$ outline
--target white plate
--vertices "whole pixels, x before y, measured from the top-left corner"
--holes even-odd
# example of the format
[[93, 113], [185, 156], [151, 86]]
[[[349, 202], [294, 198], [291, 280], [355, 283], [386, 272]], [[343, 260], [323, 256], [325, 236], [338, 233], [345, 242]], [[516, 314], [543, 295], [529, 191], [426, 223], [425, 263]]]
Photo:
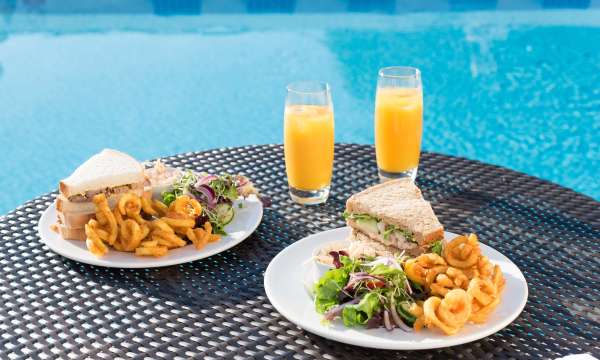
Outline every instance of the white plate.
[[[248, 237], [257, 228], [261, 221], [263, 213], [263, 205], [254, 195], [244, 200], [234, 202], [235, 218], [225, 229], [228, 235], [223, 237], [220, 241], [206, 245], [202, 250], [196, 250], [194, 246], [190, 245], [181, 248], [170, 250], [166, 256], [156, 258], [135, 256], [133, 253], [121, 252], [111, 249], [108, 254], [100, 258], [94, 256], [86, 248], [85, 241], [73, 240], [65, 240], [58, 234], [50, 230], [50, 226], [56, 222], [57, 216], [55, 205], [50, 205], [43, 213], [38, 224], [38, 232], [42, 242], [55, 252], [67, 258], [84, 263], [106, 267], [125, 268], [152, 268], [180, 264], [205, 258], [224, 251], [238, 244]], [[241, 201], [243, 205], [241, 209], [237, 206]]]
[[[492, 262], [500, 265], [506, 280], [506, 286], [500, 304], [485, 324], [478, 325], [468, 324], [457, 335], [447, 336], [432, 330], [425, 329], [419, 332], [406, 333], [399, 329], [389, 332], [384, 329], [345, 328], [339, 319], [334, 321], [329, 325], [324, 325], [321, 321], [321, 315], [315, 312], [313, 301], [306, 290], [304, 284], [308, 272], [314, 271], [314, 261], [310, 260], [315, 249], [329, 242], [344, 240], [350, 235], [348, 226], [315, 234], [298, 241], [281, 251], [269, 264], [264, 277], [264, 285], [267, 296], [275, 309], [291, 322], [308, 331], [326, 338], [349, 344], [372, 348], [401, 350], [431, 349], [458, 345], [477, 340], [495, 333], [508, 325], [520, 314], [526, 303], [528, 292], [526, 281], [518, 267], [502, 254], [488, 246], [481, 244], [482, 251]], [[457, 235], [446, 232], [446, 238], [452, 238]]]

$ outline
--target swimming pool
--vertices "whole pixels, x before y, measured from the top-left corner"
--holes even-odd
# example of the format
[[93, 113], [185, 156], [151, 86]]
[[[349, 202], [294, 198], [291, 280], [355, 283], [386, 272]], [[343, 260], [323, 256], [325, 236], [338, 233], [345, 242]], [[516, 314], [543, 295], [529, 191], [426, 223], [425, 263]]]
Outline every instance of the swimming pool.
[[515, 10], [508, 1], [486, 1], [473, 4], [457, 1], [429, 1], [426, 9], [419, 1], [395, 2], [334, 1], [325, 3], [302, 1], [179, 1], [173, 3], [141, 0], [103, 3], [101, 10], [86, 2], [0, 1], [0, 130], [4, 153], [0, 181], [0, 215], [26, 200], [52, 189], [82, 161], [105, 146], [120, 149], [141, 159], [225, 146], [282, 142], [282, 114], [286, 83], [300, 79], [319, 79], [331, 82], [336, 122], [336, 142], [372, 143], [375, 81], [379, 67], [397, 64], [417, 66], [423, 73], [425, 121], [423, 149], [501, 165], [556, 182], [600, 200], [600, 50], [600, 3], [571, 1], [567, 9], [560, 9], [561, 2], [526, 2]]

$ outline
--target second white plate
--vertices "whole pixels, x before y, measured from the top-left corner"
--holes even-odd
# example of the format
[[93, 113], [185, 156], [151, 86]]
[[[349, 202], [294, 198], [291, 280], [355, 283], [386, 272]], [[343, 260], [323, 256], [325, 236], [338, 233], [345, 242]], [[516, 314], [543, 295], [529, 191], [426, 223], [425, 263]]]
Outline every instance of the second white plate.
[[[457, 335], [447, 336], [435, 331], [425, 329], [419, 332], [404, 332], [398, 329], [390, 332], [383, 329], [346, 328], [339, 319], [325, 326], [321, 320], [321, 315], [315, 311], [313, 301], [305, 289], [307, 272], [314, 271], [312, 257], [316, 248], [333, 241], [345, 241], [351, 232], [348, 226], [315, 234], [300, 240], [281, 251], [270, 263], [265, 273], [264, 280], [265, 291], [272, 305], [289, 321], [308, 331], [326, 338], [349, 344], [372, 348], [401, 350], [431, 349], [457, 345], [477, 340], [495, 333], [510, 324], [521, 312], [527, 300], [528, 290], [524, 276], [515, 264], [502, 254], [488, 246], [481, 244], [482, 253], [494, 263], [500, 265], [506, 280], [506, 285], [501, 302], [485, 324], [467, 324]], [[457, 235], [446, 232], [445, 237], [451, 239]]]
[[[192, 244], [181, 248], [170, 250], [166, 256], [156, 258], [135, 256], [133, 253], [121, 252], [111, 249], [107, 255], [99, 258], [90, 253], [86, 248], [85, 241], [73, 240], [65, 240], [58, 234], [50, 230], [50, 226], [56, 222], [57, 216], [55, 204], [50, 205], [43, 213], [38, 224], [38, 232], [42, 242], [55, 252], [67, 258], [84, 263], [106, 267], [125, 268], [152, 268], [180, 264], [205, 258], [224, 251], [238, 244], [251, 235], [261, 222], [263, 211], [262, 203], [256, 197], [252, 196], [244, 200], [234, 202], [235, 216], [232, 222], [225, 227], [228, 236], [223, 236], [220, 241], [206, 245], [203, 249], [197, 250]], [[241, 201], [242, 208], [237, 207]]]

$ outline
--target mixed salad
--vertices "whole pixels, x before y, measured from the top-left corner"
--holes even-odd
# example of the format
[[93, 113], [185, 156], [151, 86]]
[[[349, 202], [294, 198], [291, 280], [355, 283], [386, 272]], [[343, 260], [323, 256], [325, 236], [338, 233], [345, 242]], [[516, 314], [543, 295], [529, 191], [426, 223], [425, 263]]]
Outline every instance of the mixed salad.
[[[204, 173], [196, 174], [191, 171], [187, 171], [180, 176], [167, 191], [162, 192], [161, 197], [162, 202], [167, 206], [180, 196], [184, 195], [188, 195], [192, 196], [202, 204], [202, 215], [196, 219], [197, 225], [200, 228], [206, 221], [210, 221], [214, 234], [226, 235], [225, 228], [233, 219], [235, 215], [234, 205], [234, 201], [240, 197], [246, 197], [252, 194], [259, 195], [256, 189], [246, 176], [238, 175], [233, 175], [229, 174], [215, 175]], [[242, 208], [242, 202], [237, 205]]]
[[405, 331], [411, 331], [416, 318], [410, 311], [411, 306], [418, 300], [424, 300], [426, 296], [423, 288], [406, 277], [401, 264], [406, 259], [402, 256], [392, 257], [366, 258], [358, 260], [351, 259], [345, 251], [332, 251], [328, 254], [333, 258], [334, 268], [326, 272], [314, 286], [315, 307], [317, 312], [324, 315], [323, 319], [328, 322], [341, 317], [344, 325], [349, 327], [362, 326], [369, 328], [384, 327], [389, 330], [397, 327]]

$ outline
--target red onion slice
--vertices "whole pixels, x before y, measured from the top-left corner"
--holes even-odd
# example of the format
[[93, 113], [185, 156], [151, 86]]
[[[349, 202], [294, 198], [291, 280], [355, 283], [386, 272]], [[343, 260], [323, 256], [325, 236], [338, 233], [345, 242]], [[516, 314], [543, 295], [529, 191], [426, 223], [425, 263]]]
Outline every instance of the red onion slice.
[[196, 186], [203, 185], [207, 185], [212, 181], [217, 179], [219, 178], [215, 175], [207, 175], [197, 181]]
[[392, 302], [390, 308], [390, 312], [393, 320], [396, 325], [397, 326], [401, 329], [406, 332], [412, 332], [412, 329], [405, 324], [402, 320], [397, 312], [396, 308], [395, 303]]
[[206, 184], [198, 184], [198, 183], [194, 186], [194, 190], [196, 190], [195, 197], [197, 197], [199, 201], [207, 205], [208, 208], [211, 209], [217, 204], [217, 200], [216, 195], [213, 189]]
[[324, 319], [330, 321], [335, 319], [336, 317], [341, 316], [342, 313], [344, 308], [348, 305], [355, 304], [359, 303], [360, 299], [356, 298], [348, 302], [338, 305], [337, 305], [329, 310], [324, 314]]
[[386, 330], [391, 331], [394, 329], [390, 320], [390, 315], [388, 311], [389, 310], [384, 310], [383, 315], [384, 325], [386, 329]]

